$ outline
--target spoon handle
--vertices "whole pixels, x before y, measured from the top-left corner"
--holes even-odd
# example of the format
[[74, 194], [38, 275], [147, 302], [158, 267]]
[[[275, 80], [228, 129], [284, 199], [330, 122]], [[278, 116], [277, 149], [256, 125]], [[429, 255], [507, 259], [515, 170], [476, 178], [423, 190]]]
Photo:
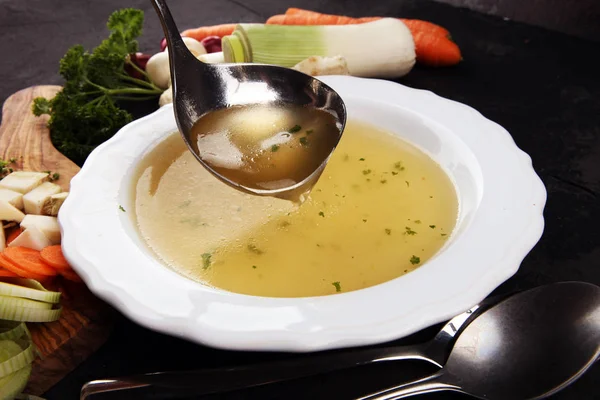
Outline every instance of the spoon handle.
[[350, 352], [342, 350], [292, 359], [232, 368], [223, 368], [207, 370], [151, 373], [120, 378], [92, 381], [87, 383], [82, 389], [80, 400], [86, 399], [94, 395], [111, 391], [126, 391], [131, 394], [129, 398], [137, 397], [134, 393], [139, 393], [151, 390], [154, 395], [161, 394], [168, 396], [173, 399], [177, 396], [196, 396], [236, 390], [321, 374], [377, 362], [410, 359], [423, 360], [438, 364], [424, 355], [424, 345], [412, 345], [414, 346], [357, 349]]
[[362, 397], [355, 400], [396, 400], [423, 394], [449, 390], [454, 391], [461, 391], [461, 388], [455, 385], [444, 383], [442, 379], [444, 375], [443, 369], [438, 372], [425, 378], [412, 382], [386, 389], [385, 390]]
[[185, 66], [185, 59], [192, 59], [195, 61], [194, 66], [195, 69], [201, 68], [205, 64], [198, 60], [197, 60], [187, 47], [184, 42], [180, 34], [176, 24], [168, 7], [165, 0], [151, 0], [151, 1], [158, 16], [167, 42], [168, 52], [170, 64], [170, 70], [173, 88], [175, 88], [175, 79], [176, 77], [174, 67], [176, 65]]

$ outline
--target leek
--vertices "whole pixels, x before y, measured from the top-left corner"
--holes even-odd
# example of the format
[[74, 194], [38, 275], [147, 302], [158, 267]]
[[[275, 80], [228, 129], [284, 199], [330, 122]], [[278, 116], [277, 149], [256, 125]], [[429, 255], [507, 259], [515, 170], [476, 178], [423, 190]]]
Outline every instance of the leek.
[[20, 322], [10, 321], [0, 321], [0, 340], [12, 340], [21, 338], [27, 331], [24, 323]]
[[61, 292], [54, 292], [46, 290], [40, 283], [34, 280], [26, 279], [16, 279], [10, 278], [0, 282], [0, 295], [4, 296], [19, 297], [51, 303], [59, 303]]
[[34, 322], [50, 322], [59, 320], [62, 308], [54, 309], [28, 308], [30, 307], [14, 306], [0, 303], [0, 319], [13, 321]]
[[22, 392], [25, 387], [26, 386], [30, 376], [32, 368], [31, 363], [25, 367], [17, 371], [12, 374], [2, 378], [0, 378], [0, 399], [13, 399]]
[[24, 351], [16, 342], [7, 340], [5, 341], [0, 341], [0, 378], [8, 376], [31, 364], [35, 358], [33, 350], [33, 347], [30, 342]]
[[403, 22], [392, 18], [384, 18], [373, 22], [351, 25], [313, 26], [297, 26], [254, 24], [238, 24], [232, 35], [223, 37], [222, 42], [223, 54], [225, 62], [238, 63], [256, 63], [276, 65], [290, 68], [311, 56], [334, 57], [339, 56], [345, 58], [351, 75], [365, 77], [396, 78], [407, 74], [413, 67], [416, 59], [414, 42], [410, 31]]
[[0, 295], [0, 304], [4, 305], [8, 307], [23, 307], [32, 308], [51, 309], [53, 304], [44, 302], [17, 297], [5, 296]]

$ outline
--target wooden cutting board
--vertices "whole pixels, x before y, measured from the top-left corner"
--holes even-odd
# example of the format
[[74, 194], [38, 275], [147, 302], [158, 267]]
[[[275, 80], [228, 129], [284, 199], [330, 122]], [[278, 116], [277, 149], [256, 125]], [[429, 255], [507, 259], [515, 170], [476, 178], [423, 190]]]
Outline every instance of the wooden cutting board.
[[[32, 373], [25, 393], [39, 396], [60, 380], [105, 342], [111, 331], [114, 312], [112, 308], [93, 296], [84, 284], [76, 284], [66, 282], [62, 288], [63, 293], [62, 298], [63, 311], [58, 321], [40, 324], [28, 323], [34, 341], [43, 357], [35, 360]], [[14, 157], [17, 161], [12, 167], [16, 170], [49, 171], [60, 173], [60, 178], [57, 182], [65, 191], [69, 190], [70, 179], [79, 171], [79, 167], [56, 150], [51, 142], [47, 125], [48, 117], [35, 117], [31, 111], [32, 100], [40, 95], [50, 99], [60, 90], [60, 86], [35, 86], [20, 91], [9, 97], [3, 105], [0, 129], [0, 158], [6, 160]]]

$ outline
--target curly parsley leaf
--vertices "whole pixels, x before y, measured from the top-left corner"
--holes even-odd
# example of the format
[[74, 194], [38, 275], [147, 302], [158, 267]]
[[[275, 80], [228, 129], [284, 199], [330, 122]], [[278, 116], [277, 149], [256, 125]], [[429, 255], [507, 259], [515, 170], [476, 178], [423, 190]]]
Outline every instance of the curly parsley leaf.
[[81, 165], [93, 149], [110, 138], [122, 127], [132, 121], [133, 117], [124, 107], [131, 101], [147, 100], [160, 96], [162, 90], [153, 84], [147, 74], [143, 75], [143, 79], [134, 78], [127, 73], [125, 66], [133, 64], [129, 56], [138, 50], [137, 37], [141, 34], [144, 16], [142, 10], [129, 8], [115, 11], [109, 18], [107, 25], [111, 34], [89, 54], [82, 45], [75, 45], [68, 50], [60, 61], [59, 72], [65, 81], [63, 88], [54, 98], [48, 99], [41, 97], [35, 98], [31, 109], [36, 116], [47, 114], [51, 116], [48, 125], [53, 143], [58, 150], [77, 164]]

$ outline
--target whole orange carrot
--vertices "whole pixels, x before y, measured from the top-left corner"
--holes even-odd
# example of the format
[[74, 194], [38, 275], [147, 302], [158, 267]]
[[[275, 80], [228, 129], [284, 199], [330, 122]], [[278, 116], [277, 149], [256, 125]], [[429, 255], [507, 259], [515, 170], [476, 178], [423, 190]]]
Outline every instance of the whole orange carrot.
[[422, 65], [438, 67], [457, 65], [462, 59], [461, 51], [456, 43], [444, 36], [435, 36], [417, 32], [414, 37], [416, 48], [417, 59]]
[[[441, 26], [430, 22], [416, 19], [406, 19], [400, 18], [409, 28], [413, 33], [417, 30], [437, 35], [449, 36], [449, 31]], [[287, 8], [285, 15], [300, 15], [308, 17], [311, 16], [317, 17], [318, 16], [332, 16], [342, 18], [348, 18], [360, 21], [361, 22], [368, 22], [382, 18], [384, 17], [370, 17], [354, 18], [324, 14], [318, 12], [297, 8]]]
[[221, 37], [226, 36], [232, 34], [237, 24], [230, 23], [232, 24], [223, 24], [211, 26], [207, 26], [191, 29], [184, 30], [181, 34], [183, 36], [190, 37], [199, 41], [201, 41], [207, 37], [212, 36], [217, 36]]

